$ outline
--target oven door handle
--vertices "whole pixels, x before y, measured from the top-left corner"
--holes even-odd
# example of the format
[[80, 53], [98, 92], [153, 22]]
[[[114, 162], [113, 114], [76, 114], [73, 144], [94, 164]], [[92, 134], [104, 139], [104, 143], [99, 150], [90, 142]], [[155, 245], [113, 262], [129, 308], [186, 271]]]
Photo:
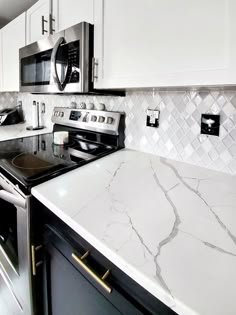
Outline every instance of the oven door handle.
[[[51, 62], [52, 76], [59, 90], [59, 91], [63, 91], [65, 87], [66, 83], [66, 78], [65, 81], [61, 83], [58, 76], [57, 67], [56, 65], [57, 55], [58, 50], [61, 44], [63, 44], [65, 41], [64, 37], [60, 37], [57, 41], [52, 51], [51, 58]], [[67, 76], [64, 77], [67, 78]]]
[[5, 201], [20, 207], [24, 209], [26, 209], [26, 200], [23, 198], [21, 198], [10, 193], [5, 190], [4, 191], [0, 185], [0, 199], [6, 200]]

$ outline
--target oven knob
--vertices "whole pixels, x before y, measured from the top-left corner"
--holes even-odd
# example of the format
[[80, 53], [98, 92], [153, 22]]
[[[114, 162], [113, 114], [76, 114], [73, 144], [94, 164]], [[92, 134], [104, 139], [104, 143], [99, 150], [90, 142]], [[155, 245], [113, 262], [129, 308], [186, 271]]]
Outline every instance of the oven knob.
[[89, 110], [93, 110], [94, 108], [94, 103], [90, 103], [92, 102], [88, 103], [87, 108]]
[[105, 104], [101, 103], [100, 102], [97, 106], [97, 110], [104, 111], [105, 109]]
[[107, 117], [107, 124], [112, 124], [114, 119], [111, 117]]
[[77, 108], [80, 109], [86, 109], [86, 103], [85, 102], [81, 102], [78, 106], [77, 104]]
[[99, 116], [98, 122], [99, 121], [101, 123], [103, 123], [105, 121], [105, 117], [103, 116]]
[[96, 122], [97, 120], [97, 116], [93, 115], [91, 117], [91, 121]]

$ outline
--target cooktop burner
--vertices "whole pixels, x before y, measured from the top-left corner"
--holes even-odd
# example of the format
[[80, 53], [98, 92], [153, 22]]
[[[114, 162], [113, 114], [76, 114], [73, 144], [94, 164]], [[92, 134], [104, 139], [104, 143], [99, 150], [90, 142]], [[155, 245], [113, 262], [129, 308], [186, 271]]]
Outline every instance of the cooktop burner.
[[[111, 153], [117, 150], [121, 147], [118, 132], [120, 114], [107, 112], [103, 115], [109, 115], [109, 121], [117, 121], [113, 126], [107, 126], [93, 120], [89, 123], [83, 118], [89, 119], [88, 111], [82, 112], [63, 108], [64, 112], [63, 124], [61, 123], [62, 115], [57, 115], [53, 122], [60, 122], [54, 125], [54, 131], [69, 131], [69, 140], [67, 144], [63, 145], [57, 145], [53, 143], [53, 133], [46, 134], [0, 142], [0, 173], [4, 173], [5, 176], [10, 176], [12, 180], [18, 182], [28, 190], [33, 186], [69, 171], [94, 160]], [[91, 117], [94, 117], [96, 111], [91, 111]], [[76, 116], [82, 122], [74, 121]], [[109, 128], [114, 131], [109, 132]], [[100, 116], [102, 112], [98, 112]], [[110, 116], [114, 117], [112, 120]]]
[[[73, 136], [70, 136], [69, 144], [63, 145], [55, 145], [53, 142], [53, 134], [47, 134], [43, 135], [35, 136], [16, 140], [4, 141], [4, 145], [8, 144], [3, 151], [1, 148], [1, 141], [0, 144], [0, 167], [9, 172], [23, 183], [28, 185], [43, 179], [49, 178], [55, 174], [61, 174], [70, 169], [75, 168], [108, 153], [115, 149], [114, 147], [102, 144], [94, 143], [88, 141], [83, 141]], [[16, 148], [15, 150], [11, 150], [12, 142], [13, 141]]]
[[27, 153], [21, 153], [12, 159], [11, 163], [14, 167], [25, 170], [38, 170], [48, 168], [52, 166], [53, 165], [32, 155]]

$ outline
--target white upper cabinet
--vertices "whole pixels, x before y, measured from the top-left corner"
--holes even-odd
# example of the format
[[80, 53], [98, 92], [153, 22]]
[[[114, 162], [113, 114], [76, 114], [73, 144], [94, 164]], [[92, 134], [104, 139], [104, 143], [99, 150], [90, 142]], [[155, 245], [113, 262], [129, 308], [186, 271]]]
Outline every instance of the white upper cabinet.
[[95, 72], [98, 77], [95, 83], [95, 88], [120, 88], [178, 86], [217, 85], [236, 84], [236, 21], [235, 17], [236, 7], [236, 0], [146, 0], [96, 0], [94, 12], [95, 32], [95, 57], [99, 63]]
[[31, 7], [27, 12], [27, 44], [37, 41], [54, 33], [55, 32], [62, 30], [80, 22], [85, 21], [93, 24], [93, 0], [39, 0], [36, 4]]
[[53, 0], [53, 17], [55, 20], [55, 27], [56, 31], [59, 31], [67, 28], [78, 23], [83, 21], [88, 22], [92, 24], [94, 23], [93, 16], [93, 0]]
[[3, 66], [2, 61], [2, 32], [0, 29], [0, 91], [2, 91], [2, 81], [3, 71], [2, 64]]
[[35, 3], [32, 7], [27, 10], [27, 44], [29, 44], [39, 40], [50, 35], [50, 19], [49, 21], [51, 10], [51, 1], [49, 0], [39, 0], [39, 1]]
[[1, 31], [2, 43], [2, 68], [1, 72], [2, 78], [2, 91], [19, 91], [19, 49], [24, 46], [25, 46], [26, 42], [25, 30], [26, 28], [26, 15], [27, 14], [23, 13], [11, 22], [4, 27]]

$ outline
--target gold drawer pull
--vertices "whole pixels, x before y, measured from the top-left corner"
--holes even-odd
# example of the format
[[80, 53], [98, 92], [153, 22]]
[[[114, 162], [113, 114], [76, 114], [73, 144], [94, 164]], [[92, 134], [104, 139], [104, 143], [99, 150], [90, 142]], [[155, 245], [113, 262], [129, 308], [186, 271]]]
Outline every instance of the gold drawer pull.
[[35, 255], [36, 257], [35, 253], [44, 247], [41, 245], [34, 247], [36, 246], [32, 245], [31, 248], [32, 265], [32, 272], [33, 276], [36, 276], [36, 268], [43, 264], [43, 261], [41, 261], [37, 263], [36, 264], [36, 259]]
[[101, 278], [92, 270], [83, 262], [83, 258], [84, 259], [89, 255], [89, 251], [87, 251], [82, 257], [78, 257], [75, 253], [72, 253], [72, 257], [87, 273], [101, 286], [106, 290], [106, 292], [110, 294], [112, 292], [112, 288], [105, 283], [104, 280], [109, 276], [110, 272], [110, 270], [107, 270], [105, 274]]

